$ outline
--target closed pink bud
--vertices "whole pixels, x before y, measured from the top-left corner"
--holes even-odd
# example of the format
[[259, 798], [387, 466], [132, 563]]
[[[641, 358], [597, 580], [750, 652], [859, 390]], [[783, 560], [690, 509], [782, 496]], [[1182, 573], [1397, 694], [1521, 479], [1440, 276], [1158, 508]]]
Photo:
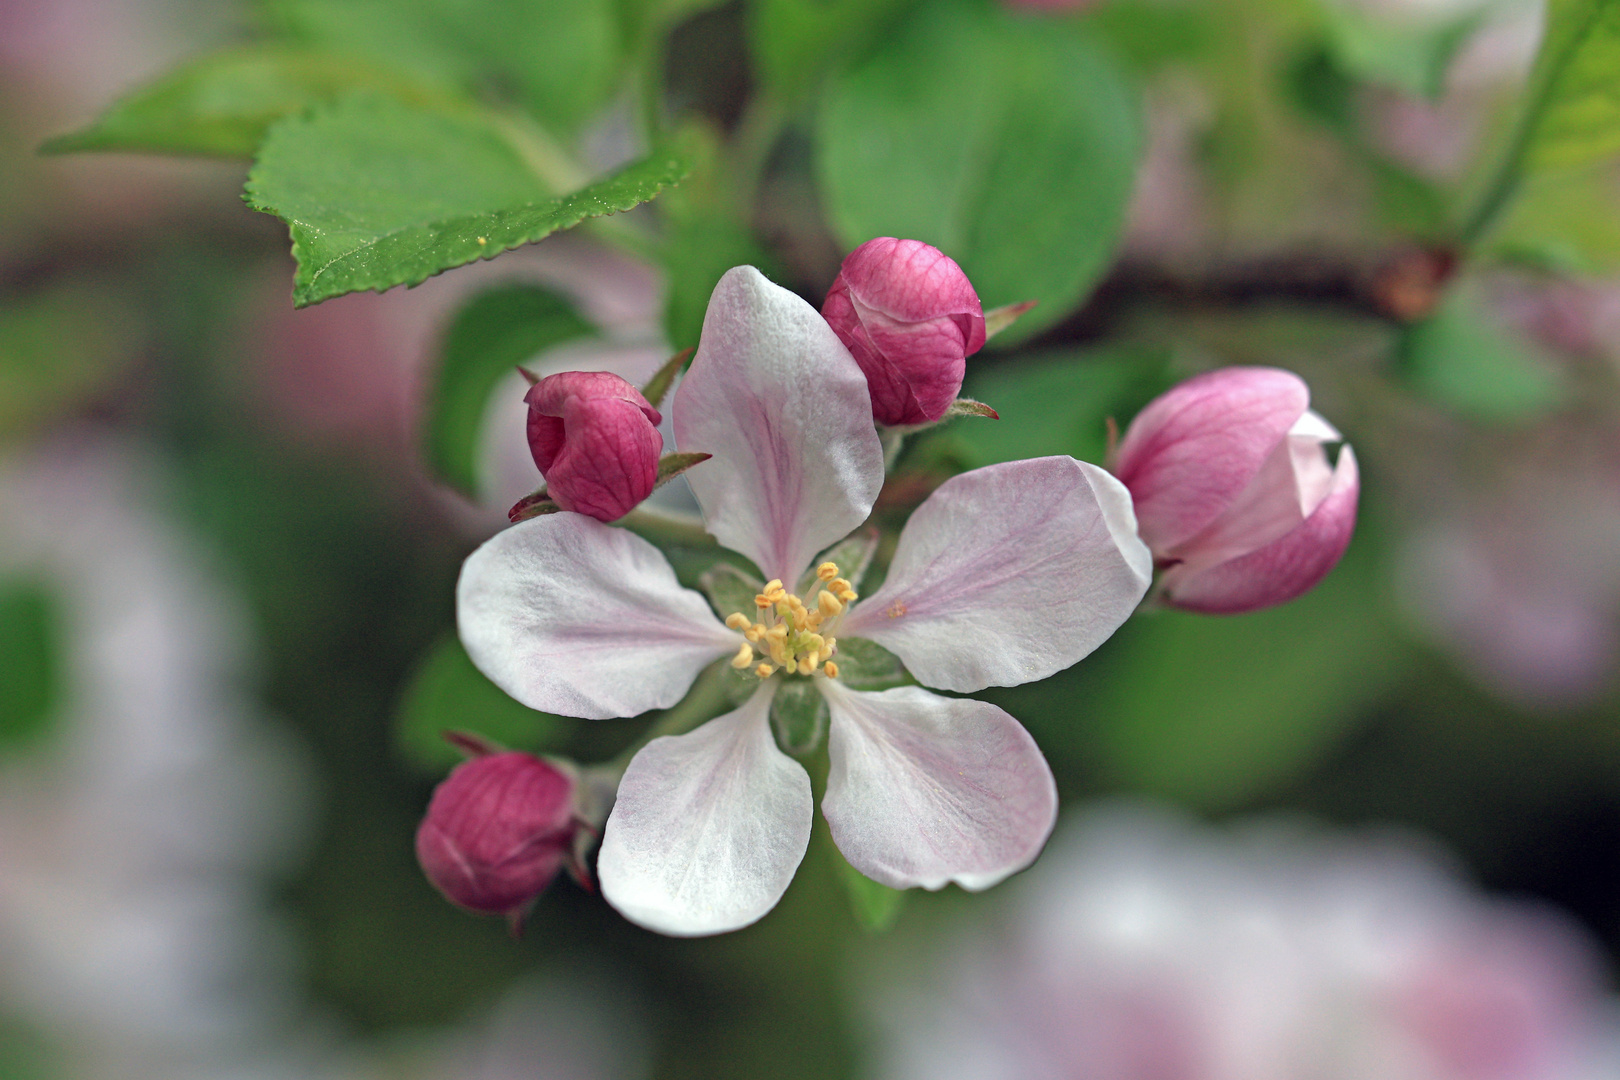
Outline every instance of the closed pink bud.
[[1360, 478], [1352, 449], [1343, 445], [1336, 466], [1329, 461], [1325, 445], [1341, 441], [1339, 433], [1309, 407], [1309, 389], [1295, 374], [1272, 368], [1234, 367], [1209, 372], [1180, 384], [1153, 401], [1134, 419], [1118, 449], [1115, 473], [1132, 493], [1141, 537], [1164, 570], [1162, 596], [1173, 606], [1209, 613], [1238, 613], [1283, 603], [1309, 590], [1340, 560], [1354, 528]]
[[452, 902], [474, 912], [518, 916], [570, 860], [580, 824], [575, 816], [575, 778], [549, 762], [522, 752], [499, 752], [473, 758], [458, 765], [436, 789], [416, 837], [417, 858], [428, 879]]
[[958, 396], [965, 372], [965, 359], [985, 344], [985, 322], [979, 298], [961, 268], [940, 250], [919, 241], [881, 237], [864, 243], [848, 255], [824, 302], [822, 313], [868, 378], [874, 417], [881, 424], [891, 426], [922, 424], [940, 419]]
[[548, 496], [564, 510], [572, 510], [608, 523], [623, 516], [653, 492], [663, 440], [656, 428], [662, 417], [633, 385], [608, 372], [565, 372], [542, 379], [531, 387], [525, 399], [529, 406], [528, 437], [534, 460], [546, 479]]

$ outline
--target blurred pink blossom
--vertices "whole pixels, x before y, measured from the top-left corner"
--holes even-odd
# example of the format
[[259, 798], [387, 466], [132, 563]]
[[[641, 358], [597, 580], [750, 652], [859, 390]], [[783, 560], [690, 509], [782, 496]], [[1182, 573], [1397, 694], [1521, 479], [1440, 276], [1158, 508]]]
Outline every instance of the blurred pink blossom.
[[1547, 911], [1488, 899], [1457, 879], [1433, 853], [1408, 840], [1322, 833], [1299, 823], [1263, 822], [1217, 831], [1142, 807], [1112, 807], [1063, 826], [997, 928], [965, 932], [940, 966], [923, 964], [902, 989], [888, 964], [872, 998], [888, 1029], [885, 1077], [895, 1080], [952, 1077], [961, 1080], [1237, 1080], [1602, 1080], [1620, 1066], [1620, 1037], [1613, 1005], [1601, 996], [1592, 946], [1570, 924]]

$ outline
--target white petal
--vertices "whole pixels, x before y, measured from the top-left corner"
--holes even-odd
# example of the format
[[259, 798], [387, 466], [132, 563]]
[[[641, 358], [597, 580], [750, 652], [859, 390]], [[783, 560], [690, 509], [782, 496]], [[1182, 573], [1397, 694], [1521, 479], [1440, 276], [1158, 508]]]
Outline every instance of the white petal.
[[498, 533], [474, 552], [463, 565], [456, 593], [459, 636], [477, 668], [524, 705], [546, 712], [592, 718], [625, 717], [678, 703], [702, 667], [735, 648], [740, 639], [721, 624], [700, 595], [679, 585], [666, 559], [653, 545], [631, 533], [566, 511], [533, 519]]
[[771, 283], [753, 267], [729, 270], [716, 286], [705, 317], [699, 348], [673, 402], [676, 441], [681, 452], [706, 452], [715, 456], [686, 474], [704, 513], [707, 528], [722, 544], [753, 559], [767, 580], [775, 577], [791, 585], [816, 553], [849, 533], [866, 519], [882, 485], [884, 471], [865, 376], [817, 310], [794, 294]]
[[849, 690], [830, 679], [820, 681], [830, 706], [830, 772], [822, 809], [838, 847], [852, 866], [875, 881], [897, 888], [920, 886], [935, 890], [952, 880], [972, 891], [987, 888], [1032, 863], [1055, 823], [1058, 796], [1050, 769], [1031, 736], [1012, 716], [988, 702], [941, 697], [915, 686], [870, 693]]
[[603, 896], [628, 919], [649, 929], [676, 936], [697, 936], [734, 930], [757, 921], [778, 902], [807, 850], [813, 810], [810, 781], [804, 769], [776, 747], [767, 717], [776, 680], [769, 680], [741, 707], [681, 736], [657, 738], [634, 757], [620, 784], [617, 801], [607, 822], [597, 864]]
[[1075, 663], [1106, 640], [1133, 611], [1151, 582], [1152, 556], [1137, 537], [1129, 493], [1104, 469], [1066, 457], [1047, 457], [990, 466], [954, 477], [935, 491], [906, 524], [883, 588], [857, 604], [837, 631], [840, 637], [870, 637], [895, 653], [924, 685], [962, 692], [1039, 680]]

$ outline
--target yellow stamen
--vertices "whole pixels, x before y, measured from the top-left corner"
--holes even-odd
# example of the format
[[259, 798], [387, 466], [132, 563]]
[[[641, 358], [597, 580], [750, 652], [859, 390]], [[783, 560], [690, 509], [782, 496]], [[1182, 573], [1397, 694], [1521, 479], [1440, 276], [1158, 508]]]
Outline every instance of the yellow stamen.
[[823, 646], [819, 652], [819, 659], [824, 663], [828, 662], [834, 651], [831, 646]]
[[839, 597], [845, 604], [852, 603], [858, 599], [858, 594], [852, 589], [845, 589], [838, 593]]
[[818, 595], [818, 607], [824, 616], [829, 617], [839, 614], [843, 609], [843, 605], [838, 598], [825, 591]]
[[765, 636], [774, 642], [779, 642], [784, 641], [788, 632], [788, 628], [784, 625], [778, 624], [765, 631]]
[[748, 629], [752, 624], [750, 619], [746, 616], [739, 612], [729, 615], [725, 621], [725, 625], [733, 630], [744, 631]]
[[808, 675], [813, 673], [819, 663], [819, 658], [813, 656], [803, 658], [798, 661], [798, 670], [800, 674]]
[[754, 652], [749, 644], [743, 643], [730, 663], [734, 668], [740, 670], [749, 666], [754, 661]]
[[754, 599], [756, 606], [760, 609], [768, 609], [772, 604], [772, 599], [763, 594], [757, 594]]
[[776, 594], [780, 594], [785, 591], [781, 579], [773, 579], [764, 586], [763, 592], [768, 595]]
[[846, 579], [840, 578], [835, 578], [827, 583], [827, 588], [835, 593], [852, 588], [852, 583]]
[[765, 627], [759, 623], [755, 623], [743, 632], [746, 640], [755, 643], [759, 642], [766, 632]]
[[838, 678], [838, 668], [836, 663], [829, 661], [824, 664], [823, 669], [828, 677], [834, 678]]
[[838, 577], [839, 570], [835, 563], [828, 561], [819, 565], [817, 569], [817, 575], [818, 579], [824, 582], [833, 580]]
[[755, 674], [762, 679], [770, 677], [776, 669], [771, 664], [762, 662], [755, 669]]

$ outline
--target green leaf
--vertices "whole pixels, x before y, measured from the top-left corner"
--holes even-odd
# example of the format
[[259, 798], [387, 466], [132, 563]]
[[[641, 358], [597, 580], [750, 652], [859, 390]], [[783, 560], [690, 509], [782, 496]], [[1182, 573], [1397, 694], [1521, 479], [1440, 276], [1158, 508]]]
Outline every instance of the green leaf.
[[826, 699], [809, 677], [784, 677], [771, 700], [770, 719], [778, 745], [786, 752], [797, 756], [805, 754], [819, 746], [827, 729], [829, 714]]
[[1108, 678], [1082, 707], [1098, 724], [1105, 769], [1132, 789], [1212, 807], [1229, 807], [1276, 787], [1317, 761], [1342, 739], [1353, 723], [1397, 685], [1405, 673], [1408, 654], [1376, 598], [1382, 595], [1379, 567], [1360, 536], [1345, 559], [1311, 594], [1275, 608], [1242, 616], [1206, 616], [1166, 610], [1134, 618], [1110, 644]]
[[595, 332], [564, 299], [540, 286], [513, 284], [493, 288], [476, 296], [458, 312], [445, 339], [443, 353], [430, 390], [424, 435], [426, 456], [437, 477], [470, 497], [477, 497], [479, 480], [477, 472], [480, 437], [493, 390], [516, 366], [548, 348]]
[[1136, 97], [1120, 71], [1079, 22], [1022, 18], [975, 0], [944, 0], [921, 9], [869, 60], [832, 81], [819, 118], [818, 170], [830, 216], [846, 248], [882, 234], [919, 239], [941, 248], [961, 264], [986, 306], [1036, 299], [1040, 305], [1002, 337], [1022, 339], [1062, 318], [1081, 300], [1108, 267], [1121, 233], [1142, 140]]
[[563, 197], [553, 197], [538, 177], [535, 157], [545, 152], [518, 123], [481, 111], [435, 112], [368, 95], [353, 95], [311, 114], [283, 119], [271, 128], [247, 183], [246, 199], [256, 209], [275, 214], [289, 224], [297, 264], [294, 300], [299, 307], [348, 292], [416, 284], [435, 274], [539, 239], [593, 217], [630, 209], [682, 179], [690, 165], [679, 149], [667, 149]]
[[1488, 254], [1566, 274], [1604, 275], [1620, 271], [1620, 176], [1613, 162], [1604, 161], [1580, 167], [1542, 169], [1525, 178], [1514, 202], [1492, 234]]
[[692, 148], [694, 163], [690, 176], [658, 204], [666, 226], [662, 255], [668, 281], [664, 321], [668, 340], [681, 349], [697, 346], [710, 295], [722, 274], [738, 265], [754, 265], [772, 277], [775, 269], [771, 257], [758, 245], [741, 213], [740, 201], [721, 153], [718, 134], [694, 125], [685, 132], [686, 144]]
[[1569, 166], [1587, 163], [1620, 151], [1620, 0], [1550, 0], [1547, 11], [1547, 26], [1528, 94], [1529, 122], [1534, 130], [1529, 162], [1532, 167], [1547, 165]]
[[427, 772], [439, 772], [462, 761], [462, 754], [442, 738], [445, 730], [466, 730], [512, 749], [543, 751], [566, 733], [566, 723], [559, 718], [527, 708], [505, 694], [475, 668], [455, 635], [447, 635], [431, 648], [412, 677], [402, 697], [395, 730], [395, 744], [407, 761]]
[[1459, 50], [1483, 24], [1487, 13], [1483, 9], [1436, 21], [1407, 22], [1323, 0], [1327, 21], [1329, 47], [1345, 71], [1361, 81], [1386, 84], [1415, 97], [1434, 100], [1443, 92], [1446, 73]]
[[91, 396], [105, 391], [112, 373], [133, 352], [141, 323], [137, 314], [125, 309], [106, 290], [72, 282], [0, 302], [0, 437], [28, 430], [47, 422]]
[[793, 102], [810, 90], [827, 71], [845, 61], [893, 25], [917, 0], [755, 0], [747, 7], [747, 31], [755, 75], [763, 86], [783, 101]]
[[363, 60], [277, 44], [236, 48], [190, 62], [118, 101], [87, 128], [49, 140], [42, 149], [51, 153], [97, 150], [141, 151], [250, 158], [272, 122], [357, 89], [373, 89], [422, 106], [444, 98], [442, 92], [426, 87], [401, 73]]
[[845, 888], [850, 900], [852, 911], [858, 923], [868, 932], [881, 933], [890, 929], [897, 920], [906, 900], [906, 892], [882, 885], [866, 877], [848, 863], [830, 842], [827, 846], [836, 862], [839, 879]]
[[0, 581], [0, 671], [5, 675], [0, 681], [0, 752], [15, 751], [33, 745], [47, 733], [60, 708], [64, 690], [60, 619], [56, 599], [47, 589], [34, 581]]
[[615, 0], [273, 0], [268, 6], [274, 25], [295, 40], [326, 49], [365, 57], [526, 107], [556, 131], [571, 132], [601, 107], [616, 90], [624, 60], [619, 19]]
[[1526, 175], [1545, 168], [1573, 169], [1590, 164], [1620, 152], [1620, 0], [1549, 0], [1542, 43], [1526, 90], [1518, 126], [1496, 172], [1459, 231], [1464, 243], [1473, 243], [1485, 235], [1517, 193]]
[[1107, 420], [1112, 416], [1122, 429], [1138, 409], [1167, 386], [1166, 356], [1158, 350], [1138, 351], [1117, 348], [1078, 353], [1045, 354], [1023, 361], [972, 372], [965, 388], [997, 410], [999, 421], [963, 420], [927, 438], [928, 445], [914, 452], [949, 456], [967, 468], [1057, 453], [1101, 463], [1107, 450]]
[[1489, 422], [1523, 421], [1538, 417], [1564, 403], [1569, 389], [1555, 368], [1527, 341], [1489, 318], [1477, 293], [1465, 285], [1451, 291], [1441, 308], [1428, 318], [1405, 329], [1400, 348], [1403, 372], [1415, 389], [1437, 403], [1469, 418]]

